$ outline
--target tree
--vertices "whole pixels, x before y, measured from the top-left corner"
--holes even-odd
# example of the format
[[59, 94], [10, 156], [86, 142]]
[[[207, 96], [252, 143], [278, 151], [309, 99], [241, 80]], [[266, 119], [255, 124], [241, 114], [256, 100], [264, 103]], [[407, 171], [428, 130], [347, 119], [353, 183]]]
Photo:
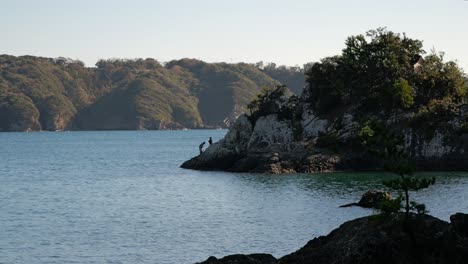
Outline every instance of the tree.
[[456, 107], [466, 98], [467, 92], [464, 73], [454, 61], [444, 62], [443, 52], [436, 55], [435, 51], [423, 58], [425, 52], [421, 40], [409, 38], [404, 34], [395, 33], [384, 28], [379, 28], [359, 35], [349, 37], [345, 43], [345, 47], [340, 55], [326, 58], [317, 63], [307, 67], [308, 98], [314, 110], [319, 114], [331, 111], [339, 104], [358, 106], [362, 113], [370, 114], [383, 112], [387, 114], [418, 109], [425, 106], [432, 100], [441, 100], [448, 97]]
[[418, 178], [414, 177], [415, 165], [413, 159], [406, 152], [404, 147], [403, 136], [396, 131], [393, 131], [380, 122], [374, 120], [366, 121], [359, 131], [359, 136], [364, 147], [371, 153], [383, 159], [384, 163], [384, 170], [397, 174], [399, 178], [383, 182], [384, 185], [394, 190], [399, 192], [399, 196], [395, 199], [383, 203], [381, 209], [384, 214], [396, 213], [402, 209], [405, 211], [405, 223], [408, 222], [410, 212], [414, 211], [418, 213], [426, 213], [426, 208], [424, 204], [420, 204], [414, 201], [410, 200], [410, 192], [427, 188], [435, 183], [435, 178]]
[[393, 157], [389, 159], [387, 167], [388, 170], [395, 173], [399, 175], [399, 178], [393, 180], [385, 181], [384, 185], [390, 188], [399, 192], [399, 196], [397, 199], [400, 205], [398, 209], [403, 208], [405, 212], [405, 222], [407, 223], [409, 219], [409, 214], [412, 210], [418, 213], [426, 213], [426, 205], [418, 203], [410, 199], [410, 191], [416, 191], [427, 188], [435, 183], [435, 178], [417, 178], [413, 176], [414, 168], [414, 164], [410, 158], [405, 155], [401, 156]]
[[255, 121], [258, 117], [267, 115], [273, 113], [277, 113], [281, 107], [287, 100], [285, 96], [286, 86], [282, 85], [278, 85], [275, 89], [271, 89], [264, 86], [262, 93], [258, 94], [256, 98], [251, 101], [247, 106], [247, 108], [250, 112], [250, 117]]

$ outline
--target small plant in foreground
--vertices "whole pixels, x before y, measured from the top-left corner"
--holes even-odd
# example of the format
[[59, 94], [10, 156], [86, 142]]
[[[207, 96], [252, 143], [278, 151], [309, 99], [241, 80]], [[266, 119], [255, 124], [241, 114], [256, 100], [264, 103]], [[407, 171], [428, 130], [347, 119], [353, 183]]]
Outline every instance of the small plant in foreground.
[[414, 168], [413, 163], [409, 157], [400, 153], [401, 154], [395, 155], [399, 158], [392, 158], [386, 167], [390, 171], [399, 175], [398, 178], [384, 182], [383, 184], [388, 187], [399, 192], [398, 198], [383, 203], [380, 210], [385, 214], [389, 214], [400, 211], [403, 207], [405, 214], [405, 223], [408, 222], [410, 212], [415, 212], [419, 214], [427, 213], [426, 206], [423, 204], [410, 200], [410, 191], [416, 191], [427, 188], [435, 183], [435, 178], [417, 178], [413, 176]]

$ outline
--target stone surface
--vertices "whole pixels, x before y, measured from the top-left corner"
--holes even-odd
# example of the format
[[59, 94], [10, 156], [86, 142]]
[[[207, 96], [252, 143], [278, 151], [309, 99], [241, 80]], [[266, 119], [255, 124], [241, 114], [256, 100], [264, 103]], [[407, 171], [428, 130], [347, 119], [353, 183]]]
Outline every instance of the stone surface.
[[350, 203], [339, 207], [361, 206], [359, 207], [369, 208], [373, 208], [378, 209], [383, 201], [387, 200], [391, 200], [392, 198], [391, 194], [389, 192], [377, 190], [370, 190], [363, 194], [359, 202], [355, 203]]
[[[359, 134], [360, 126], [355, 116], [352, 108], [319, 117], [311, 110], [307, 103], [303, 103], [301, 110], [292, 117], [287, 118], [279, 113], [272, 113], [260, 116], [255, 121], [245, 115], [240, 116], [231, 128], [223, 140], [219, 141], [219, 146], [212, 146], [205, 153], [182, 164], [182, 168], [187, 168], [203, 170], [220, 170], [242, 172], [271, 173], [275, 174], [290, 173], [317, 173], [341, 171], [369, 171], [382, 170], [384, 163], [380, 158], [370, 153], [356, 141]], [[404, 147], [414, 159], [418, 170], [435, 171], [453, 171], [468, 170], [468, 138], [468, 134], [451, 132], [445, 127], [429, 132], [405, 127], [404, 119], [409, 117], [403, 114], [393, 116], [386, 121], [388, 125], [396, 127], [401, 131], [404, 138]], [[462, 124], [456, 117], [447, 125], [454, 126]], [[271, 159], [272, 153], [276, 153], [276, 159]]]
[[317, 137], [321, 134], [327, 133], [326, 132], [329, 124], [328, 120], [324, 119], [321, 119], [314, 115], [315, 114], [311, 111], [308, 110], [303, 112], [302, 116], [302, 120], [303, 132], [304, 137], [313, 137], [313, 138]]
[[259, 150], [268, 148], [269, 152], [271, 149], [276, 150], [288, 150], [289, 145], [293, 140], [293, 132], [291, 127], [284, 121], [279, 121], [276, 115], [269, 115], [264, 117], [260, 117], [256, 122], [247, 147], [253, 150]]
[[385, 218], [381, 216], [372, 216], [360, 218], [346, 222], [326, 236], [315, 238], [298, 250], [277, 260], [270, 255], [259, 254], [249, 255], [234, 255], [219, 259], [211, 257], [202, 264], [232, 264], [236, 263], [253, 264], [327, 264], [331, 263], [338, 264], [391, 264], [395, 263], [408, 264], [416, 263], [433, 264], [465, 264], [468, 258], [468, 245], [467, 226], [468, 214], [457, 214], [451, 217], [451, 224], [428, 215], [410, 215], [410, 220], [407, 225], [403, 225], [403, 213]]
[[389, 192], [377, 190], [371, 190], [364, 193], [357, 205], [358, 205], [362, 207], [369, 208], [378, 208], [381, 204], [383, 202], [387, 200], [391, 200], [392, 198], [391, 194]]
[[387, 219], [381, 219], [373, 217], [366, 217], [346, 222], [327, 236], [316, 238], [299, 250], [280, 259], [279, 264], [302, 264], [333, 263], [337, 264], [366, 263], [384, 264], [397, 263], [464, 263], [462, 255], [455, 253], [451, 244], [450, 225], [443, 221], [427, 215], [418, 217], [413, 214], [410, 226], [411, 234], [405, 231], [402, 224], [402, 215]]
[[259, 254], [243, 255], [237, 254], [239, 255], [232, 255], [224, 257], [220, 259], [216, 259], [218, 258], [212, 256], [210, 257], [205, 261], [198, 263], [199, 264], [275, 264], [279, 261], [271, 255], [267, 254]]

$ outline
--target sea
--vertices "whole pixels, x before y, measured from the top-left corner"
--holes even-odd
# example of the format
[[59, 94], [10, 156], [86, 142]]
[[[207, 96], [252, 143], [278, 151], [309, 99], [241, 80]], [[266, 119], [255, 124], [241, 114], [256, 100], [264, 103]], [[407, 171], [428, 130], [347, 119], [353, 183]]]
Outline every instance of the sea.
[[[181, 130], [177, 131], [123, 131], [0, 133], [0, 263], [149, 263], [164, 264], [195, 263], [205, 260], [210, 256], [220, 257], [238, 253], [267, 253], [280, 257], [298, 249], [315, 237], [327, 234], [344, 222], [359, 217], [375, 214], [374, 210], [356, 207], [340, 208], [340, 205], [358, 201], [361, 195], [369, 189], [384, 189], [382, 182], [396, 176], [386, 173], [341, 173], [277, 175], [196, 171], [179, 168], [182, 162], [198, 154], [198, 145], [212, 137], [215, 142], [225, 136], [226, 130]], [[468, 174], [460, 172], [417, 173], [417, 177], [436, 176], [436, 184], [427, 189], [412, 194], [415, 200], [425, 203], [431, 214], [448, 221], [451, 214], [468, 211]]]

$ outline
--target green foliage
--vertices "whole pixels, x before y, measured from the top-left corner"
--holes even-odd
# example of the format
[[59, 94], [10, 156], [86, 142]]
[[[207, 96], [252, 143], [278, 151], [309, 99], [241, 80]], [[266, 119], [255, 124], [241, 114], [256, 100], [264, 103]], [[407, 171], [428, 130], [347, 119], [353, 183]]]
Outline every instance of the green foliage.
[[[405, 212], [405, 223], [408, 223], [409, 219], [409, 213], [413, 211], [417, 213], [423, 213], [427, 212], [424, 204], [420, 204], [414, 201], [410, 200], [410, 191], [416, 191], [427, 188], [431, 185], [435, 184], [435, 178], [417, 178], [413, 176], [414, 164], [407, 155], [401, 152], [390, 153], [388, 162], [393, 165], [387, 167], [388, 170], [399, 175], [399, 178], [383, 182], [383, 184], [388, 187], [399, 192], [399, 198], [396, 199], [394, 206], [399, 200], [400, 204], [400, 208], [403, 208]], [[384, 214], [388, 214], [390, 212], [389, 208], [384, 208]]]
[[415, 164], [403, 147], [403, 138], [402, 134], [388, 128], [384, 123], [373, 120], [365, 121], [357, 135], [363, 146], [372, 154], [380, 158], [384, 161], [384, 169], [399, 175], [399, 177], [389, 181], [382, 183], [389, 188], [399, 192], [398, 198], [383, 203], [380, 209], [385, 216], [399, 211], [403, 208], [405, 211], [405, 223], [409, 218], [409, 213], [413, 211], [420, 213], [426, 212], [426, 208], [424, 204], [420, 204], [410, 200], [410, 191], [416, 191], [427, 188], [435, 183], [435, 178], [425, 179], [427, 178], [417, 178], [413, 176], [415, 168]]
[[403, 143], [404, 139], [402, 134], [398, 131], [393, 130], [388, 128], [383, 122], [373, 119], [366, 121], [362, 123], [358, 132], [358, 136], [357, 140], [368, 152], [385, 160], [391, 160], [392, 156], [403, 151]]
[[419, 108], [412, 116], [409, 121], [413, 127], [421, 131], [427, 138], [431, 138], [436, 130], [441, 128], [443, 129], [447, 129], [451, 128], [446, 123], [459, 113], [459, 108], [457, 103], [454, 103], [452, 97], [447, 97], [442, 99], [435, 99], [431, 100], [428, 104]]
[[284, 85], [288, 87], [291, 91], [297, 95], [301, 94], [305, 84], [305, 80], [304, 69], [298, 66], [291, 67], [283, 66], [285, 65], [278, 66], [274, 63], [269, 63], [265, 65], [261, 62], [257, 62], [255, 66], [274, 79], [277, 80]]
[[34, 105], [31, 99], [21, 94], [14, 94], [0, 93], [0, 131], [19, 130], [36, 129], [40, 129], [38, 121], [39, 115], [39, 111]]
[[[435, 178], [424, 178], [420, 179], [413, 177], [403, 177], [405, 178], [391, 180], [384, 182], [384, 185], [392, 189], [397, 190], [402, 190], [415, 191], [427, 188], [431, 185], [435, 183]], [[406, 175], [411, 175], [409, 174], [403, 174]]]
[[285, 96], [286, 88], [284, 85], [280, 85], [275, 88], [271, 89], [267, 87], [263, 88], [262, 93], [258, 94], [256, 98], [251, 101], [247, 106], [247, 108], [250, 112], [250, 117], [252, 121], [256, 121], [259, 117], [264, 116], [271, 114], [275, 114], [279, 113], [282, 107], [288, 100]]
[[391, 93], [395, 95], [394, 97], [397, 101], [396, 103], [400, 105], [403, 108], [410, 108], [414, 103], [414, 96], [415, 94], [412, 88], [409, 84], [407, 80], [401, 78], [401, 79], [395, 81], [393, 85], [393, 89]]
[[401, 210], [402, 206], [402, 203], [403, 199], [402, 195], [399, 195], [397, 198], [393, 199], [389, 199], [383, 200], [381, 204], [379, 209], [381, 213], [385, 216], [389, 216], [393, 214], [397, 213]]
[[443, 55], [433, 53], [423, 58], [424, 52], [421, 40], [408, 38], [405, 34], [397, 34], [384, 28], [368, 31], [366, 35], [351, 36], [346, 40], [345, 47], [340, 55], [326, 58], [313, 65], [306, 73], [308, 86], [307, 93], [309, 101], [317, 113], [323, 115], [334, 110], [339, 106], [348, 105], [358, 106], [360, 113], [365, 115], [382, 114], [390, 115], [400, 111], [409, 111], [426, 107], [434, 100], [449, 100], [455, 107], [462, 103], [467, 94], [464, 74], [454, 61], [444, 62]]
[[[9, 130], [14, 127], [21, 130], [23, 126], [17, 126], [16, 120], [23, 124], [29, 119], [35, 129], [55, 130], [60, 129], [133, 129], [140, 128], [157, 129], [162, 124], [194, 128], [204, 126], [222, 126], [225, 118], [231, 115], [235, 117], [246, 110], [246, 106], [260, 91], [262, 86], [273, 87], [279, 83], [253, 65], [247, 64], [206, 63], [201, 61], [186, 59], [170, 62], [164, 65], [153, 59], [117, 59], [101, 60], [96, 64], [97, 68], [86, 68], [82, 62], [64, 58], [52, 59], [28, 56], [17, 57], [5, 55], [0, 55], [0, 103], [8, 110], [0, 113], [0, 129]], [[20, 103], [10, 106], [13, 96]], [[286, 89], [285, 94], [292, 93]]]

